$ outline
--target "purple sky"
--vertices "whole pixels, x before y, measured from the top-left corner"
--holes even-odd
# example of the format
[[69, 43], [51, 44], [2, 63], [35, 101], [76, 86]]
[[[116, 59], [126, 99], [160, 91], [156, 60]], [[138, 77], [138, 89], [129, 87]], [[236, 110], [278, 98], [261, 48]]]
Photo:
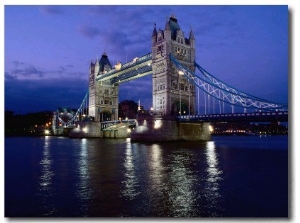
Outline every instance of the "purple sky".
[[[166, 20], [173, 12], [177, 18], [179, 25], [187, 37], [192, 26], [196, 40], [196, 62], [213, 75], [240, 90], [265, 99], [282, 103], [288, 103], [289, 51], [288, 21], [289, 17], [287, 6], [149, 6], [5, 6], [4, 8], [4, 42], [5, 48], [4, 53], [5, 59], [4, 64], [5, 110], [11, 110], [17, 113], [24, 113], [48, 110], [54, 111], [59, 107], [65, 107], [78, 108], [88, 88], [88, 80], [89, 64], [99, 58], [105, 50], [113, 65], [118, 61], [123, 63], [151, 52], [151, 38], [154, 22], [158, 28], [164, 29]], [[127, 99], [136, 101], [140, 99], [146, 110], [152, 106], [152, 82], [151, 75], [143, 78], [120, 85], [120, 101]]]

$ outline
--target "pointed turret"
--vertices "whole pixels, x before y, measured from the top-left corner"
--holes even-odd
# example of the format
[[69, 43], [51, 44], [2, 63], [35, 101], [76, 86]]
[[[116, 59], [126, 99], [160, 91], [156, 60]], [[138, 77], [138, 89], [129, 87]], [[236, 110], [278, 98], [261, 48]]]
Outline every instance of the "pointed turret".
[[156, 24], [155, 22], [154, 27], [152, 34], [152, 45], [154, 45], [157, 41], [157, 35]]
[[167, 19], [165, 26], [165, 32], [167, 30], [171, 30], [171, 29], [168, 18]]
[[90, 74], [94, 74], [95, 66], [95, 65], [91, 60], [90, 67]]
[[171, 36], [172, 40], [176, 40], [177, 34], [177, 33], [180, 29], [180, 27], [178, 23], [177, 19], [174, 14], [173, 12], [170, 17], [168, 22], [171, 32]]
[[194, 33], [192, 29], [192, 26], [190, 31], [189, 38], [189, 42], [192, 48], [193, 47], [194, 47], [195, 42], [195, 38]]
[[168, 17], [165, 25], [164, 34], [164, 36], [167, 41], [171, 40], [171, 29]]
[[156, 23], [154, 23], [154, 27], [152, 35], [152, 37], [156, 37], [157, 36]]
[[101, 59], [99, 61], [99, 71], [102, 73], [104, 73], [112, 69], [112, 67], [107, 55], [105, 51], [102, 55]]
[[189, 36], [189, 40], [193, 39], [194, 41], [195, 39], [195, 38], [192, 28], [192, 26], [190, 32]]
[[95, 75], [97, 76], [99, 72], [99, 62], [98, 57], [97, 57], [95, 65]]

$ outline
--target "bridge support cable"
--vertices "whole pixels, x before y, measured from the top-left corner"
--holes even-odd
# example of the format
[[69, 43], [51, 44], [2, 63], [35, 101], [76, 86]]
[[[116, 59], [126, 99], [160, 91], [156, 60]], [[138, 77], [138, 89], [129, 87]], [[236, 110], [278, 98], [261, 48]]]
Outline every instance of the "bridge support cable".
[[[286, 104], [272, 102], [267, 100], [256, 97], [238, 90], [223, 82], [216, 78], [210, 74], [199, 65], [195, 61], [195, 67], [199, 70], [203, 77], [198, 76], [195, 72], [191, 71], [184, 65], [179, 62], [175, 57], [170, 54], [170, 58], [171, 62], [175, 65], [177, 69], [182, 71], [185, 76], [192, 83], [198, 88], [205, 92], [209, 95], [232, 106], [232, 113], [234, 110], [234, 106], [242, 107], [248, 109], [255, 109], [267, 111], [270, 110], [278, 110], [283, 111], [288, 109], [288, 105]], [[224, 104], [223, 107], [224, 110]]]
[[64, 121], [60, 116], [59, 118], [59, 113], [57, 110], [57, 116], [58, 120], [62, 125], [66, 127], [71, 125], [73, 124], [80, 119], [80, 117], [84, 116], [84, 112], [85, 108], [87, 113], [88, 111], [88, 92], [87, 92], [80, 106], [75, 113], [71, 118], [70, 120], [66, 121]]

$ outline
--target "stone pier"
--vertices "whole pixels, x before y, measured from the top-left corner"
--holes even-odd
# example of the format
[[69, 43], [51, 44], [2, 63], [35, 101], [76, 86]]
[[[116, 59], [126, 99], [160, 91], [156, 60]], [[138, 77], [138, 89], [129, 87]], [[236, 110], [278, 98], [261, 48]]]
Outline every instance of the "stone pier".
[[157, 142], [162, 141], [176, 141], [180, 140], [189, 141], [207, 141], [211, 139], [211, 135], [209, 129], [209, 123], [181, 123], [173, 116], [163, 116], [151, 115], [145, 114], [147, 115], [139, 115], [137, 118], [137, 124], [135, 130], [131, 134], [131, 141]]
[[70, 139], [71, 138], [126, 138], [130, 137], [130, 131], [128, 125], [129, 124], [123, 123], [117, 124], [107, 128], [103, 130], [101, 130], [101, 122], [77, 122], [76, 124], [76, 128], [72, 129], [72, 130], [69, 134]]
[[69, 133], [69, 137], [72, 138], [102, 138], [102, 132], [100, 126], [100, 122], [86, 122], [82, 121], [76, 123], [76, 127]]
[[123, 123], [116, 124], [101, 130], [101, 122], [78, 122], [75, 128], [70, 132], [69, 137], [74, 138], [131, 138], [131, 141], [152, 142], [175, 141], [207, 141], [211, 139], [211, 134], [209, 128], [209, 123], [204, 122], [194, 123], [179, 122], [177, 118], [173, 116], [162, 116], [147, 114], [138, 114], [136, 121], [136, 126], [132, 131], [129, 127], [129, 124]]

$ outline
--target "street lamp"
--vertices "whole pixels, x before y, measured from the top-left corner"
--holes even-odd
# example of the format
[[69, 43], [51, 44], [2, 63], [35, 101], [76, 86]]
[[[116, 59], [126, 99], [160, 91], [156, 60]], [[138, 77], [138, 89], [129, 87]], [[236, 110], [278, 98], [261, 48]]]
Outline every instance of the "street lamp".
[[[180, 113], [179, 111], [181, 117], [181, 87], [180, 76], [179, 78], [179, 86], [180, 100]], [[182, 70], [181, 70], [178, 71], [179, 76], [185, 75], [184, 74]]]

